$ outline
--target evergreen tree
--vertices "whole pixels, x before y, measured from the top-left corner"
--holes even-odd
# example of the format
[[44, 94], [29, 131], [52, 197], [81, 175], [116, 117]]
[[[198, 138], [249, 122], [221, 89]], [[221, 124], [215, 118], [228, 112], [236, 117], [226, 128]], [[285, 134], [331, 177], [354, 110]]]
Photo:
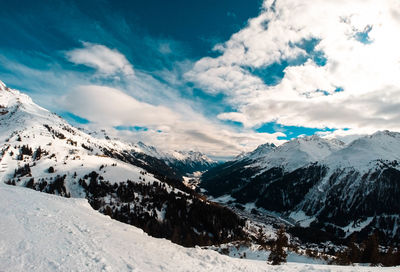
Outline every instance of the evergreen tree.
[[40, 146], [36, 149], [34, 156], [34, 160], [40, 160], [42, 154], [42, 150]]
[[288, 245], [288, 239], [286, 235], [284, 226], [280, 226], [282, 227], [277, 231], [277, 239], [274, 245], [272, 246], [270, 256], [269, 254], [268, 261], [273, 265], [278, 265], [282, 263], [286, 262], [287, 254], [285, 249]]
[[348, 247], [349, 249], [349, 259], [351, 263], [356, 263], [360, 262], [361, 251], [356, 243], [356, 237], [357, 236], [353, 235], [350, 242]]
[[396, 266], [400, 265], [400, 246], [399, 248], [398, 246], [397, 251], [394, 255], [393, 260], [395, 266]]
[[357, 236], [353, 235], [347, 247], [344, 251], [339, 252], [336, 254], [336, 258], [335, 263], [341, 265], [349, 265], [353, 263], [357, 263], [360, 262], [361, 251], [360, 250], [356, 243], [356, 237]]
[[256, 237], [255, 236], [256, 241], [259, 245], [261, 249], [266, 250], [267, 248], [267, 240], [266, 236], [263, 232], [262, 228], [259, 228], [259, 230]]
[[388, 250], [384, 255], [382, 262], [384, 266], [394, 266], [395, 264], [395, 258], [394, 251], [392, 246], [390, 246]]
[[372, 267], [373, 266], [377, 265], [379, 262], [379, 249], [378, 238], [376, 233], [373, 233], [373, 234], [369, 236], [366, 242], [364, 242], [364, 249], [362, 258], [362, 262], [366, 263], [370, 263]]
[[349, 249], [346, 249], [346, 250], [338, 252], [336, 255], [336, 260], [335, 258], [334, 263], [338, 264], [339, 265], [350, 265], [351, 263], [351, 261], [349, 255]]

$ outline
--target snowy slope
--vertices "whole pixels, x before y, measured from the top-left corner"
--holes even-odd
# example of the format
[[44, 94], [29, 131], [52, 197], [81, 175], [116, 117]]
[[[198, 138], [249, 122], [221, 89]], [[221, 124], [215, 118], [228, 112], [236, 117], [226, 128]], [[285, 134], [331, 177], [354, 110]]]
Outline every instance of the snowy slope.
[[254, 150], [248, 153], [242, 153], [238, 155], [235, 159], [240, 160], [252, 160], [254, 161], [263, 158], [269, 153], [273, 151], [276, 147], [274, 144], [266, 143], [261, 145], [260, 145]]
[[209, 244], [243, 238], [243, 221], [231, 211], [220, 206], [212, 205], [184, 185], [182, 177], [162, 160], [143, 153], [139, 146], [105, 138], [96, 138], [71, 126], [61, 118], [38, 106], [27, 96], [15, 90], [11, 90], [1, 85], [0, 96], [0, 182], [29, 188], [61, 196], [86, 198], [93, 208], [118, 220], [140, 227], [153, 236], [169, 238], [176, 243], [188, 246]]
[[130, 144], [123, 143], [117, 138], [111, 138], [105, 130], [95, 131], [91, 131], [81, 128], [79, 130], [86, 133], [94, 138], [105, 141], [103, 139], [122, 144], [120, 148], [129, 148], [138, 153], [142, 153], [154, 158], [164, 161], [165, 163], [176, 171], [178, 175], [183, 176], [192, 174], [199, 171], [202, 172], [216, 165], [218, 163], [211, 159], [206, 155], [200, 152], [196, 151], [164, 151], [160, 150], [155, 147], [144, 143], [140, 141], [136, 143], [128, 143]]
[[[1, 83], [0, 98], [0, 109], [4, 112], [0, 116], [0, 181], [6, 181], [18, 177], [17, 185], [24, 185], [32, 176], [36, 179], [50, 179], [54, 174], [48, 172], [49, 167], [54, 167], [56, 175], [67, 175], [66, 180], [67, 190], [74, 197], [81, 197], [82, 193], [76, 185], [76, 181], [92, 171], [97, 170], [103, 165], [103, 172], [104, 178], [117, 182], [125, 181], [129, 178], [136, 180], [141, 176], [143, 169], [105, 155], [105, 151], [118, 153], [135, 152], [141, 151], [133, 145], [120, 142], [97, 139], [69, 125], [65, 120], [37, 105], [27, 96], [15, 90], [8, 89]], [[19, 176], [14, 174], [16, 170], [27, 164], [30, 166], [30, 174]], [[21, 146], [26, 146], [28, 150], [25, 155], [21, 153]], [[149, 174], [148, 180], [155, 181], [155, 177]]]
[[204, 250], [197, 248], [186, 248], [178, 246], [164, 239], [158, 239], [150, 237], [135, 227], [118, 222], [93, 210], [84, 199], [69, 199], [51, 195], [39, 193], [32, 190], [0, 184], [0, 234], [0, 271], [136, 271], [140, 272], [173, 271], [279, 271], [287, 272], [296, 271], [324, 271], [328, 272], [345, 271], [388, 271], [397, 271], [398, 268], [347, 267], [290, 263], [282, 266], [271, 267], [263, 261], [255, 261], [231, 258], [210, 250]]
[[320, 163], [326, 165], [332, 168], [337, 168], [352, 167], [358, 170], [363, 171], [369, 170], [377, 160], [384, 162], [400, 161], [400, 133], [388, 131], [379, 131], [371, 135], [361, 137], [353, 141], [343, 149], [331, 154]]

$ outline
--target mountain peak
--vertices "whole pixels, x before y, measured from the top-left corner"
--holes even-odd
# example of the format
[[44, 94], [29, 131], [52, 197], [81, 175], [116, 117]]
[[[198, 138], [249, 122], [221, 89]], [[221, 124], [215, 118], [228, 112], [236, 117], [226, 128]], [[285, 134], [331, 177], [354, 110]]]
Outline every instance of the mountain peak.
[[211, 163], [215, 163], [215, 161], [214, 161], [204, 154], [198, 151], [188, 150], [190, 151], [178, 151], [176, 150], [170, 154], [172, 158], [177, 160], [184, 161], [186, 160], [191, 161], [195, 161]]
[[2, 91], [6, 90], [7, 87], [5, 86], [7, 85], [3, 84], [5, 83], [0, 80], [0, 90]]
[[160, 159], [164, 161], [171, 167], [175, 169], [179, 172], [183, 174], [190, 174], [194, 172], [200, 171], [204, 171], [213, 166], [217, 164], [217, 162], [212, 160], [206, 155], [200, 152], [191, 150], [189, 151], [183, 151], [179, 150], [171, 151], [162, 151], [153, 146], [147, 145], [140, 141], [136, 143], [137, 148], [138, 146], [139, 151], [153, 157]]
[[353, 141], [344, 148], [332, 154], [324, 160], [326, 164], [334, 168], [347, 166], [359, 169], [370, 169], [371, 165], [375, 165], [377, 160], [391, 161], [400, 160], [400, 137], [400, 133], [386, 130], [384, 131], [378, 131], [371, 135], [361, 137]]
[[369, 136], [369, 138], [385, 137], [388, 136], [386, 137], [400, 138], [400, 133], [398, 132], [391, 131], [387, 130], [381, 130], [383, 131], [378, 131]]
[[285, 171], [290, 171], [312, 162], [318, 161], [326, 157], [332, 153], [344, 147], [344, 143], [338, 140], [331, 140], [323, 138], [317, 135], [309, 136], [293, 139], [277, 147], [271, 144], [266, 144], [259, 146], [256, 150], [241, 158], [243, 160], [248, 159], [254, 162], [251, 166], [259, 168], [263, 171], [275, 167], [281, 167], [285, 169]]
[[256, 159], [264, 156], [270, 152], [275, 148], [276, 148], [276, 145], [272, 143], [266, 143], [260, 145], [254, 150], [249, 153], [245, 154], [243, 154], [239, 157], [237, 158], [247, 158]]
[[34, 104], [31, 98], [28, 95], [24, 94], [17, 90], [13, 89], [10, 88], [5, 85], [4, 82], [0, 81], [0, 90], [2, 91], [0, 94], [0, 102], [2, 106], [10, 107], [14, 105], [23, 105], [21, 104], [28, 105], [32, 105], [33, 103], [36, 107], [40, 108], [38, 105]]
[[[301, 137], [294, 139], [294, 141], [301, 142], [323, 142], [328, 143], [334, 145], [338, 145], [342, 146], [346, 144], [345, 143], [335, 138], [328, 138], [322, 137], [316, 134], [313, 134], [315, 135]], [[292, 139], [291, 141], [293, 141]]]
[[323, 139], [318, 135], [316, 134], [312, 134], [314, 135], [301, 137], [297, 138], [300, 140], [307, 141], [318, 141]]

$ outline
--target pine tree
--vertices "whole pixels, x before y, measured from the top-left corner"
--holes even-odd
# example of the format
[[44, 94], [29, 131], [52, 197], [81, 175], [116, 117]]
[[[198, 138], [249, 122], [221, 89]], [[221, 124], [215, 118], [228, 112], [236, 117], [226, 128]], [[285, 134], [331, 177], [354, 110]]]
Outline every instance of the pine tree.
[[392, 246], [390, 246], [388, 250], [384, 255], [383, 260], [382, 262], [384, 266], [394, 266], [395, 264], [395, 257], [394, 250]]
[[171, 237], [171, 241], [175, 243], [180, 243], [181, 241], [180, 231], [180, 227], [178, 226], [174, 226], [173, 228], [173, 232]]
[[350, 265], [351, 263], [351, 261], [349, 257], [349, 249], [346, 249], [346, 250], [338, 252], [336, 255], [336, 258], [334, 262], [339, 265]]
[[357, 236], [353, 235], [350, 242], [348, 247], [349, 249], [349, 258], [351, 262], [352, 263], [356, 263], [360, 262], [360, 257], [361, 253], [359, 248], [356, 243], [356, 237]]
[[277, 239], [274, 245], [272, 246], [270, 256], [269, 254], [268, 261], [273, 265], [278, 265], [282, 263], [286, 262], [287, 254], [285, 249], [288, 245], [288, 239], [286, 235], [284, 226], [280, 226], [282, 227], [277, 231]]
[[356, 237], [357, 236], [353, 235], [349, 243], [347, 248], [343, 251], [337, 253], [335, 263], [341, 265], [349, 265], [353, 263], [357, 263], [360, 261], [360, 257], [361, 253], [359, 248], [356, 243]]
[[42, 150], [40, 146], [36, 149], [36, 150], [34, 154], [34, 160], [40, 160], [42, 154]]
[[377, 265], [379, 261], [379, 249], [378, 238], [376, 233], [373, 233], [372, 235], [368, 237], [367, 241], [365, 243], [362, 260], [365, 263], [370, 263], [372, 267], [373, 266]]
[[394, 255], [394, 265], [396, 266], [400, 265], [400, 249], [398, 246], [397, 251]]
[[259, 230], [256, 237], [255, 236], [256, 241], [259, 245], [261, 249], [266, 250], [267, 248], [267, 240], [266, 236], [263, 232], [262, 228], [259, 228]]

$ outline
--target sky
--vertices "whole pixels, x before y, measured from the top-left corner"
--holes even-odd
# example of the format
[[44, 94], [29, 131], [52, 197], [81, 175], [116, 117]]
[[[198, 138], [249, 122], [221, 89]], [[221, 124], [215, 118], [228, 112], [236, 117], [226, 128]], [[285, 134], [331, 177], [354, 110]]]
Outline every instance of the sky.
[[228, 158], [267, 142], [278, 144], [290, 139], [307, 135], [318, 134], [329, 137], [344, 137], [374, 132], [385, 129], [400, 131], [400, 6], [398, 0], [300, 0], [240, 0], [198, 1], [176, 0], [120, 1], [116, 0], [0, 1], [0, 79], [8, 85], [30, 95], [36, 103], [60, 115], [74, 125], [94, 130], [105, 129], [108, 134], [132, 142], [141, 141], [165, 150], [192, 150], [201, 151], [215, 158]]

